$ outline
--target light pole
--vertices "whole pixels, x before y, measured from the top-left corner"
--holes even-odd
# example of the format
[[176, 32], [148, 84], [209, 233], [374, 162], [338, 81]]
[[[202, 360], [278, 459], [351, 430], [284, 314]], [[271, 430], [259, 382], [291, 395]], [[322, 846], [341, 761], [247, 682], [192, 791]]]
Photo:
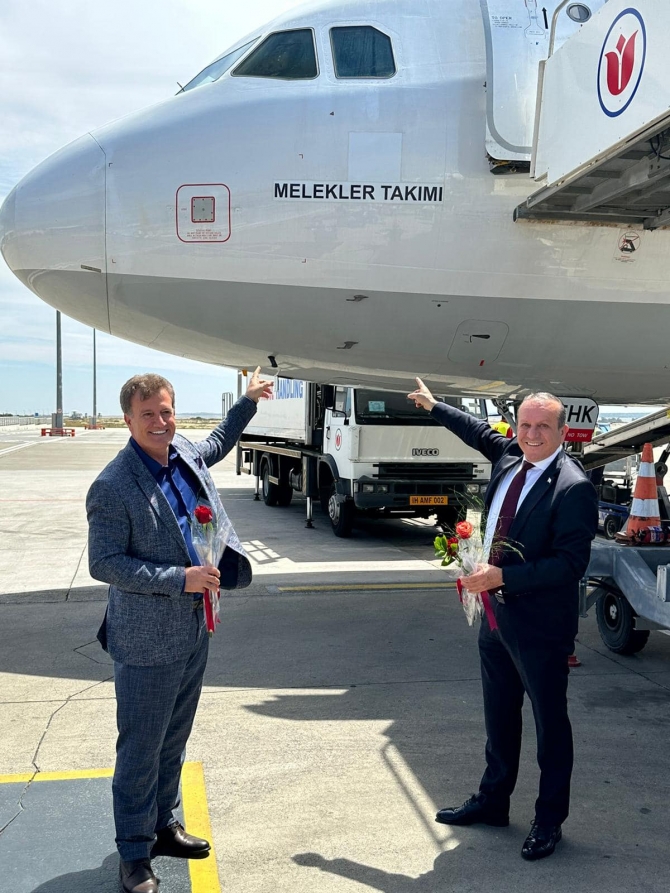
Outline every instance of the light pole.
[[91, 422], [90, 428], [97, 429], [97, 391], [96, 368], [96, 331], [94, 327], [93, 332], [93, 416]]
[[57, 380], [56, 385], [56, 404], [55, 423], [54, 428], [63, 430], [63, 412], [62, 389], [62, 356], [61, 333], [61, 312], [56, 310], [56, 376]]

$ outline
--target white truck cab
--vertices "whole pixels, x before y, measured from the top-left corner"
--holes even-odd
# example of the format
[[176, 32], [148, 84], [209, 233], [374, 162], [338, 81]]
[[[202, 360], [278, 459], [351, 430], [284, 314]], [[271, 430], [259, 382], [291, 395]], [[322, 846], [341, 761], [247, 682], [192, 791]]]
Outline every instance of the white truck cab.
[[[490, 477], [490, 464], [401, 393], [366, 387], [326, 386], [278, 378], [273, 399], [259, 403], [259, 411], [246, 430], [237, 470], [257, 475], [267, 505], [288, 505], [295, 490], [306, 496], [310, 515], [312, 497], [319, 498], [337, 536], [350, 536], [357, 512], [382, 516], [437, 516], [439, 523], [451, 527], [470, 505], [480, 504]], [[487, 411], [483, 400], [449, 398], [449, 402], [485, 420]]]

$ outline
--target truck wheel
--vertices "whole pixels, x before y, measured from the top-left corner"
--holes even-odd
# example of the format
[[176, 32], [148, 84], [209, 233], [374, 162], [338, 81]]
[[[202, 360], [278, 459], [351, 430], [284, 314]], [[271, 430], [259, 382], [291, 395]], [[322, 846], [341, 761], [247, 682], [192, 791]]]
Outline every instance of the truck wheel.
[[649, 630], [635, 630], [634, 625], [635, 614], [628, 600], [618, 590], [605, 593], [598, 598], [596, 605], [597, 623], [601, 637], [605, 645], [613, 652], [619, 654], [630, 655], [641, 651], [647, 643], [649, 636]]
[[263, 465], [261, 477], [262, 491], [263, 502], [268, 506], [275, 506], [278, 504], [279, 496], [279, 487], [276, 485], [270, 482], [270, 470], [269, 463], [265, 462]]
[[621, 526], [621, 521], [616, 515], [608, 515], [605, 520], [603, 527], [604, 536], [610, 540], [614, 539]]
[[336, 485], [334, 482], [331, 486], [328, 504], [328, 513], [334, 533], [337, 537], [345, 538], [351, 536], [355, 511], [354, 503], [349, 501], [341, 502], [337, 502], [337, 494]]

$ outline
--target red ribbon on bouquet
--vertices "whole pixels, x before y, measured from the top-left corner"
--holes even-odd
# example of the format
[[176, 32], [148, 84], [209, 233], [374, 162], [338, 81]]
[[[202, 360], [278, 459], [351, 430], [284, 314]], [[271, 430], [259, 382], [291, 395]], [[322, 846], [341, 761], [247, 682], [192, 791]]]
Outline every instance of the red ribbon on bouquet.
[[214, 616], [214, 612], [212, 603], [212, 599], [217, 596], [208, 589], [204, 590], [204, 610], [207, 630], [211, 637], [214, 633], [216, 624], [220, 622], [220, 618]]
[[[492, 631], [496, 630], [498, 626], [493, 610], [490, 597], [489, 591], [485, 591], [480, 593], [486, 617]], [[463, 597], [462, 595], [464, 587], [459, 577], [456, 581], [457, 590], [461, 604], [463, 603]]]

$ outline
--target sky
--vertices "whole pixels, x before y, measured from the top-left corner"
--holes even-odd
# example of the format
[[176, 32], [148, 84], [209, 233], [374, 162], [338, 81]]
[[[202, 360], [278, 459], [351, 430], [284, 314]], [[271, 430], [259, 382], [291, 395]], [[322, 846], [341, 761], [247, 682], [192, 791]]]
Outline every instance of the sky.
[[[104, 3], [93, 0], [2, 0], [0, 7], [0, 203], [15, 184], [39, 162], [80, 135], [124, 115], [170, 96], [240, 37], [299, 3], [293, 0], [127, 0]], [[50, 414], [56, 407], [55, 344], [56, 313], [14, 278], [0, 257], [0, 412]], [[138, 371], [155, 371], [168, 377], [176, 388], [178, 412], [220, 412], [222, 392], [236, 390], [235, 372], [165, 354], [97, 332], [97, 409], [104, 414], [119, 414], [118, 395], [122, 383]], [[76, 321], [62, 317], [64, 411], [92, 412], [92, 330]]]

